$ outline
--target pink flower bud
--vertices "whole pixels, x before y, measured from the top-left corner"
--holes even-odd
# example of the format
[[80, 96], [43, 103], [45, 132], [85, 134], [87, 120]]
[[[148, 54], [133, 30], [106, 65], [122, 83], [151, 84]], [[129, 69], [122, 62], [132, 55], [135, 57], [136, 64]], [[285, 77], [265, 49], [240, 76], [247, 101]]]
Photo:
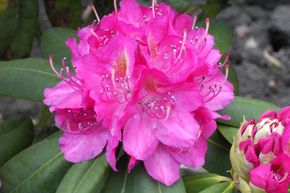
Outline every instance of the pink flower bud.
[[250, 192], [258, 192], [260, 191], [270, 193], [285, 193], [289, 191], [287, 189], [290, 182], [288, 175], [290, 171], [290, 161], [289, 140], [290, 124], [289, 120], [290, 114], [290, 107], [285, 107], [278, 114], [274, 111], [267, 111], [259, 118], [257, 122], [253, 119], [243, 122], [236, 136], [231, 150], [230, 157], [232, 165], [232, 175], [242, 193], [249, 192], [246, 190], [251, 190]]

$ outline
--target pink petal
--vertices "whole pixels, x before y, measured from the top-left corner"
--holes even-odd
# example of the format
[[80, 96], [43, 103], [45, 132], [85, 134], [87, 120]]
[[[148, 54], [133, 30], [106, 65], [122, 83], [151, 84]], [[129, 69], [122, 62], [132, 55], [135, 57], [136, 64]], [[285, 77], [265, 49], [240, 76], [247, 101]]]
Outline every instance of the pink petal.
[[284, 131], [282, 137], [282, 145], [283, 149], [286, 154], [290, 155], [290, 125], [287, 125], [284, 129]]
[[270, 110], [264, 113], [259, 117], [258, 122], [262, 121], [264, 118], [270, 118], [272, 121], [272, 119], [276, 119], [277, 115], [276, 111], [272, 110]]
[[207, 143], [205, 139], [201, 136], [192, 147], [187, 149], [181, 150], [177, 149], [171, 153], [174, 158], [179, 162], [189, 167], [194, 168], [199, 167], [204, 165], [205, 160], [205, 156], [207, 148]]
[[260, 188], [265, 190], [267, 185], [267, 180], [270, 176], [271, 172], [271, 164], [264, 164], [255, 168], [250, 171], [250, 179], [251, 183]]
[[186, 147], [190, 147], [194, 144], [198, 134], [200, 126], [198, 124], [191, 114], [186, 112], [180, 112], [172, 111], [168, 119], [158, 121], [158, 123], [156, 131], [156, 137], [163, 143], [170, 146], [179, 148]]
[[129, 163], [128, 166], [128, 173], [130, 173], [133, 168], [138, 164], [138, 159], [137, 161], [134, 157], [130, 157]]
[[215, 111], [222, 109], [232, 102], [233, 98], [234, 100], [234, 95], [233, 91], [234, 89], [232, 84], [228, 81], [225, 81], [224, 83], [225, 77], [221, 72], [218, 72], [214, 79], [209, 82], [206, 84], [204, 84], [204, 87], [207, 87], [212, 86], [216, 84], [222, 84], [222, 89], [220, 93], [205, 104], [205, 106], [209, 108], [210, 110]]
[[284, 126], [285, 125], [288, 124], [290, 121], [290, 107], [286, 107], [282, 109], [281, 109], [278, 114], [278, 120], [280, 120]]
[[137, 46], [136, 42], [134, 39], [120, 35], [115, 35], [114, 37], [110, 39], [110, 40], [105, 47], [102, 47], [98, 49], [98, 58], [102, 59], [102, 61], [106, 62], [107, 66], [109, 64], [108, 68], [110, 68], [112, 73], [113, 68], [116, 75], [117, 76], [124, 77], [128, 76], [132, 77], [135, 61], [135, 53]]
[[156, 150], [154, 154], [144, 161], [144, 164], [147, 171], [150, 176], [156, 180], [160, 181], [168, 186], [170, 186], [178, 180], [180, 176], [179, 171], [179, 164], [176, 160], [172, 158], [168, 151], [164, 148], [166, 147], [159, 146]]
[[201, 128], [202, 133], [201, 133], [206, 139], [210, 137], [215, 131], [217, 127], [217, 124], [215, 120], [214, 113], [213, 113], [206, 108], [202, 107], [201, 107], [194, 112], [194, 116]]
[[59, 142], [61, 151], [64, 153], [64, 157], [67, 161], [75, 163], [92, 159], [99, 155], [102, 151], [107, 142], [107, 133], [103, 131], [98, 132], [98, 131], [87, 134], [74, 134], [64, 133], [62, 137], [60, 137]]
[[129, 119], [126, 123], [124, 127], [123, 140], [123, 145], [125, 152], [139, 160], [143, 160], [150, 156], [155, 150], [158, 144], [158, 141], [153, 132], [153, 126], [154, 120], [146, 116], [141, 117], [139, 116], [141, 115], [137, 114], [135, 116]]
[[118, 139], [117, 139], [114, 137], [110, 136], [108, 140], [108, 143], [106, 147], [106, 158], [109, 164], [114, 171], [119, 171], [116, 168], [116, 157], [115, 152], [116, 154], [116, 148], [117, 148], [119, 143]]
[[69, 108], [81, 108], [82, 106], [82, 94], [78, 91], [74, 89], [69, 85], [62, 81], [55, 86], [56, 87], [51, 88], [47, 88], [44, 90], [44, 94], [45, 98], [43, 102], [47, 105], [50, 106], [50, 110], [51, 112], [55, 111], [56, 108], [62, 109]]

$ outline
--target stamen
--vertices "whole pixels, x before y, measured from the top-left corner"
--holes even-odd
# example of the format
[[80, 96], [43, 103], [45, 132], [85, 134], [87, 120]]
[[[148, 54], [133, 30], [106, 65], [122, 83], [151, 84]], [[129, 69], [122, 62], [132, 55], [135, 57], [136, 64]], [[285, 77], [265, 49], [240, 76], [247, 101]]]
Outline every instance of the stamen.
[[283, 178], [278, 181], [280, 183], [287, 179], [288, 175], [288, 171], [287, 173], [286, 171], [283, 177]]
[[90, 3], [90, 7], [91, 7], [97, 19], [98, 23], [100, 22], [100, 18], [95, 7], [93, 3]]
[[91, 27], [94, 25], [95, 21], [95, 19], [92, 24], [92, 26], [91, 25], [90, 27], [90, 31], [92, 35], [98, 39], [100, 39], [100, 38], [94, 30], [93, 27]]
[[53, 56], [51, 55], [49, 55], [49, 61], [51, 68], [54, 72], [59, 78], [63, 79], [63, 78], [62, 74], [57, 71], [53, 63]]
[[229, 74], [229, 64], [226, 64], [225, 67], [225, 78], [223, 84], [227, 81]]
[[155, 8], [156, 0], [152, 0], [152, 13], [154, 19], [155, 17]]
[[[49, 57], [49, 62], [52, 69], [57, 76], [63, 80], [66, 84], [70, 85], [73, 89], [77, 90], [81, 90], [82, 88], [82, 86], [72, 78], [78, 79], [72, 76], [74, 75], [69, 71], [69, 67], [65, 65], [65, 60], [66, 60], [65, 56], [62, 60], [62, 67], [64, 68], [61, 68], [60, 72], [57, 71], [53, 63], [53, 57], [51, 54]], [[67, 75], [67, 78], [63, 76], [63, 71], [65, 71]]]
[[186, 40], [187, 36], [187, 32], [185, 29], [183, 36], [182, 44], [177, 58], [175, 62], [177, 62], [177, 60], [181, 58], [182, 52], [184, 51], [185, 47]]
[[198, 10], [194, 12], [193, 15], [193, 19], [192, 30], [196, 29], [195, 28], [195, 25], [198, 17], [200, 13], [200, 10]]
[[219, 64], [220, 68], [222, 68], [228, 63], [230, 54], [229, 53], [228, 51], [226, 54], [226, 56], [224, 62], [221, 64]]
[[117, 14], [118, 13], [117, 4], [117, 0], [114, 0], [114, 5], [115, 13]]
[[210, 23], [210, 19], [208, 18], [205, 19], [206, 27], [205, 32], [201, 40], [206, 40], [206, 36], [208, 35]]
[[167, 121], [170, 115], [171, 110], [171, 106], [167, 106], [166, 113], [165, 121], [166, 119]]

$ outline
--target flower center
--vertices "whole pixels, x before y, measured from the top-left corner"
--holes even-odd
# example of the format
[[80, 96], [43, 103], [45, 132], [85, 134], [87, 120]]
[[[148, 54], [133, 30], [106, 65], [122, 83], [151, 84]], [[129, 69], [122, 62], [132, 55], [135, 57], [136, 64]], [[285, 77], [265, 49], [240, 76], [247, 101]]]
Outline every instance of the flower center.
[[139, 103], [141, 106], [143, 111], [149, 116], [153, 118], [160, 119], [168, 119], [169, 116], [171, 111], [175, 104], [176, 100], [174, 96], [173, 96], [171, 92], [168, 92], [167, 95], [162, 96], [158, 96], [149, 98], [146, 97], [139, 102]]
[[130, 84], [130, 77], [128, 76], [124, 77], [126, 78], [120, 77], [116, 77], [108, 75], [110, 74], [106, 74], [102, 76], [101, 80], [101, 84], [100, 95], [103, 96], [103, 100], [113, 102], [124, 103], [130, 101], [132, 94]]
[[94, 112], [93, 109], [83, 110], [85, 109], [67, 109], [59, 112], [60, 114], [65, 115], [67, 116], [66, 123], [65, 121], [67, 131], [65, 132], [74, 133], [80, 133], [87, 134], [91, 132], [94, 128], [101, 126], [101, 123], [96, 121], [96, 117]]

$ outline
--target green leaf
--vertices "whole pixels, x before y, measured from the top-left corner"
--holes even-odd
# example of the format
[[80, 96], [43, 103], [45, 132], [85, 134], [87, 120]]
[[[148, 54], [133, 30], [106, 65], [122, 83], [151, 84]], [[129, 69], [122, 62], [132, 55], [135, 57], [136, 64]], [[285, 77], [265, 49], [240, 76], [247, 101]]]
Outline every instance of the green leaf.
[[143, 166], [140, 164], [135, 168], [132, 171], [129, 175], [125, 169], [127, 167], [121, 167], [125, 170], [122, 170], [117, 173], [111, 173], [111, 174], [104, 189], [102, 193], [157, 193], [186, 193], [184, 185], [182, 179], [180, 180], [172, 186], [168, 187], [157, 181], [156, 181], [149, 177]]
[[[233, 36], [231, 28], [224, 22], [219, 20], [211, 19], [210, 20], [209, 34], [213, 35], [214, 36], [215, 44], [215, 48], [219, 50], [223, 55], [230, 49], [232, 42], [232, 38]], [[205, 22], [203, 21], [197, 23], [197, 26], [200, 26], [205, 27]]]
[[67, 27], [75, 29], [80, 26], [82, 25], [82, 3], [81, 1], [63, 0], [45, 0], [44, 3], [45, 1], [46, 12], [49, 19], [53, 26], [60, 26]]
[[208, 147], [204, 168], [210, 172], [211, 173], [216, 173], [220, 175], [226, 176], [230, 176], [229, 172], [227, 172], [231, 169], [231, 165], [229, 157], [230, 147], [230, 145], [217, 131], [212, 137], [208, 139]]
[[106, 155], [102, 155], [97, 158], [93, 160], [73, 165], [67, 173], [58, 188], [56, 192], [57, 193], [100, 193], [102, 190], [104, 186], [110, 170], [109, 169], [106, 159]]
[[42, 35], [41, 42], [41, 48], [43, 55], [43, 57], [47, 58], [50, 56], [48, 55], [53, 55], [54, 58], [56, 63], [60, 63], [63, 57], [67, 57], [67, 61], [70, 61], [71, 54], [69, 49], [65, 44], [66, 40], [69, 38], [75, 38], [76, 36], [76, 31], [71, 29], [56, 27], [58, 28], [52, 28], [47, 31]]
[[186, 12], [188, 9], [192, 4], [192, 0], [162, 0], [166, 3], [169, 4], [177, 10], [177, 11], [182, 12]]
[[241, 97], [236, 96], [234, 100], [228, 107], [223, 110], [222, 110], [218, 113], [230, 115], [231, 116], [231, 120], [225, 121], [227, 120], [219, 120], [217, 121], [226, 125], [237, 127], [239, 127], [243, 120], [243, 116], [245, 116], [246, 120], [248, 120], [252, 118], [258, 119], [264, 112], [271, 109], [276, 110], [277, 110], [281, 109], [277, 106], [273, 104], [267, 102]]
[[213, 185], [207, 188], [200, 192], [201, 193], [218, 193], [216, 192], [221, 193], [233, 193], [234, 191], [234, 182], [224, 182], [222, 183]]
[[1, 166], [13, 156], [27, 147], [32, 144], [33, 139], [34, 135], [34, 126], [30, 118], [25, 116], [19, 116], [5, 122], [0, 125], [0, 166]]
[[202, 10], [203, 9], [202, 17], [206, 18], [207, 17], [212, 17], [212, 18], [214, 17], [220, 12], [222, 8], [224, 8], [227, 3], [228, 0], [207, 0], [207, 3], [203, 6]]
[[43, 97], [43, 92], [44, 88], [54, 86], [60, 80], [53, 72], [50, 68], [50, 66], [47, 60], [34, 58], [30, 58], [24, 59], [15, 60], [4, 62], [0, 62], [0, 95], [8, 96], [11, 97], [22, 98], [30, 100], [38, 101], [42, 101]]
[[229, 71], [228, 80], [233, 84], [234, 88], [234, 94], [237, 96], [239, 92], [239, 86], [237, 76], [237, 74], [234, 68], [232, 67], [234, 66], [230, 66]]
[[17, 17], [18, 21], [16, 30], [13, 34], [13, 38], [9, 47], [5, 55], [6, 59], [19, 58], [26, 57], [30, 55], [33, 43], [33, 41], [38, 31], [38, 12], [38, 0], [19, 0], [19, 13]]
[[58, 144], [59, 132], [41, 142], [38, 143], [26, 149], [20, 153], [15, 156], [3, 165], [3, 166], [0, 170], [0, 177], [2, 181], [1, 193], [54, 193], [58, 185], [63, 177], [70, 166], [70, 163], [66, 162], [63, 157], [62, 153], [59, 151]]
[[231, 181], [231, 179], [226, 177], [215, 174], [210, 173], [206, 173], [204, 174], [198, 174], [190, 176], [184, 177], [184, 183], [186, 188], [186, 192], [189, 193], [198, 193], [203, 190], [212, 185], [217, 184], [221, 182], [227, 181]]
[[218, 126], [218, 130], [225, 138], [228, 142], [232, 144], [233, 143], [233, 139], [235, 135], [236, 135], [239, 128], [231, 126], [220, 124]]

